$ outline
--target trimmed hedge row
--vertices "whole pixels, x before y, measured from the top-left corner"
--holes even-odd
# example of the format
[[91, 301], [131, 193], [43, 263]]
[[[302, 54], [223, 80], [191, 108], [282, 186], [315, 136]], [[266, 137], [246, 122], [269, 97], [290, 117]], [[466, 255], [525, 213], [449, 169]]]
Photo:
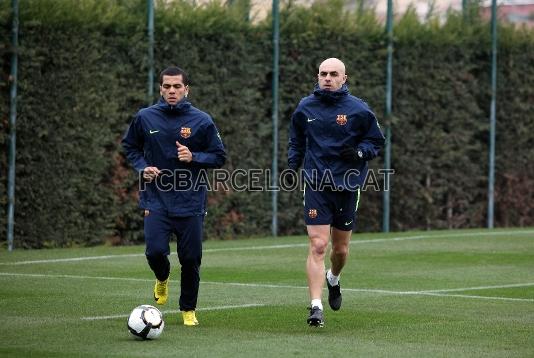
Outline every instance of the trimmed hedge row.
[[[33, 247], [131, 243], [142, 242], [142, 219], [137, 208], [137, 180], [121, 152], [119, 141], [134, 113], [146, 104], [147, 44], [146, 40], [146, 1], [50, 0], [20, 0], [18, 116], [17, 123], [16, 246]], [[466, 21], [458, 14], [450, 14], [445, 24], [434, 22], [420, 23], [413, 12], [408, 12], [395, 24], [394, 81], [392, 132], [392, 166], [396, 171], [391, 184], [391, 229], [484, 227], [487, 197], [490, 48], [489, 25], [473, 16]], [[230, 7], [214, 3], [198, 9], [185, 1], [156, 4], [155, 39], [156, 70], [175, 64], [187, 69], [192, 79], [190, 100], [214, 117], [230, 155], [225, 169], [270, 168], [272, 159], [271, 97], [272, 59], [270, 19], [257, 23], [246, 22], [242, 6]], [[280, 100], [280, 170], [285, 169], [289, 118], [300, 98], [310, 93], [316, 78], [317, 66], [324, 58], [337, 56], [346, 62], [351, 92], [367, 101], [376, 112], [382, 125], [385, 93], [386, 41], [383, 28], [370, 13], [356, 14], [343, 12], [343, 1], [332, 1], [303, 8], [290, 4], [281, 15]], [[497, 111], [496, 226], [524, 226], [533, 224], [534, 170], [528, 159], [534, 157], [532, 102], [534, 98], [534, 38], [531, 31], [500, 26]], [[210, 193], [205, 237], [222, 239], [269, 234], [271, 221], [271, 192], [218, 191]], [[10, 10], [6, 2], [0, 4], [0, 58], [2, 99], [0, 103], [0, 144], [3, 148], [0, 157], [0, 239], [5, 241], [6, 224], [7, 152], [9, 100], [10, 32]], [[279, 193], [279, 224], [281, 234], [304, 233], [300, 192]], [[367, 189], [360, 206], [359, 231], [376, 231], [381, 229], [382, 193]], [[381, 157], [371, 165], [376, 170], [383, 166]]]

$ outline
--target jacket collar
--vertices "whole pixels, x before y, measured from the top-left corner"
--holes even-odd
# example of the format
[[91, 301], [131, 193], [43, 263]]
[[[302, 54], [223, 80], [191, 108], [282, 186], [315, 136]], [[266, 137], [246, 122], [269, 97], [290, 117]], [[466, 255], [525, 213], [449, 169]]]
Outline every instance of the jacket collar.
[[350, 94], [348, 88], [347, 84], [343, 84], [341, 88], [335, 91], [331, 91], [325, 90], [320, 88], [318, 84], [316, 84], [314, 88], [313, 94], [321, 100], [327, 102], [336, 102], [348, 95]]
[[175, 105], [171, 105], [166, 102], [163, 98], [164, 97], [160, 97], [160, 98], [157, 104], [156, 103], [157, 108], [166, 113], [171, 114], [176, 114], [182, 112], [183, 112], [191, 107], [191, 103], [187, 101], [185, 97], [181, 100]]

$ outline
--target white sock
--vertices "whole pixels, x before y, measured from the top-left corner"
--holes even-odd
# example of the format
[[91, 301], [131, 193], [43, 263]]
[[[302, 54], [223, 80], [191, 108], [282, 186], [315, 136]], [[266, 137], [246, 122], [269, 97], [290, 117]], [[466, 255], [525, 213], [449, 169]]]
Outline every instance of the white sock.
[[331, 286], [337, 286], [339, 283], [339, 279], [340, 275], [338, 276], [333, 275], [330, 269], [327, 272], [327, 279]]
[[312, 299], [311, 303], [311, 307], [317, 307], [322, 310], [323, 310], [323, 306], [321, 300], [322, 299]]

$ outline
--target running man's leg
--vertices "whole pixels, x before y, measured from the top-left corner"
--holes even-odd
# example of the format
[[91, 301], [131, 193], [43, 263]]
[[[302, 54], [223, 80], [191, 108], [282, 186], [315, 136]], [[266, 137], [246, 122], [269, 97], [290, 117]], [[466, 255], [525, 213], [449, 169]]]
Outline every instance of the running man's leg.
[[180, 311], [194, 311], [196, 308], [199, 290], [200, 274], [200, 268], [202, 256], [202, 242], [203, 224], [204, 216], [191, 216], [193, 217], [178, 218], [174, 221], [178, 224], [175, 226], [178, 239], [177, 248], [179, 261], [181, 265], [181, 291], [179, 305]]
[[169, 243], [172, 230], [171, 222], [166, 215], [151, 211], [145, 210], [144, 225], [144, 232], [146, 248], [145, 249], [145, 254], [150, 267], [159, 281], [165, 281], [169, 277], [170, 269], [170, 263], [168, 259], [170, 252]]
[[354, 191], [344, 191], [336, 192], [336, 207], [332, 225], [332, 246], [330, 256], [331, 266], [330, 271], [335, 276], [339, 276], [346, 262], [349, 252], [349, 248], [352, 231], [356, 224], [357, 214], [356, 216], [360, 195], [360, 190]]
[[338, 276], [340, 275], [341, 271], [345, 265], [349, 252], [349, 247], [352, 231], [345, 231], [332, 227], [332, 244], [330, 256], [331, 266], [331, 271], [333, 275]]
[[325, 269], [324, 260], [330, 236], [330, 225], [308, 225], [307, 228], [309, 240], [309, 248], [306, 268], [310, 299], [312, 300], [317, 299], [321, 299], [323, 287], [324, 287], [325, 273]]

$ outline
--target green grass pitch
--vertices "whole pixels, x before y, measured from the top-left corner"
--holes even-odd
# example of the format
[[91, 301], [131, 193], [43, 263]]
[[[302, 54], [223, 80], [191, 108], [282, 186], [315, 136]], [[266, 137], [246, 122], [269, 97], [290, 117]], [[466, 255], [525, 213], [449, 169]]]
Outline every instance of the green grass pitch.
[[341, 278], [343, 305], [340, 311], [334, 312], [328, 308], [326, 289], [323, 296], [325, 307], [325, 328], [311, 328], [306, 325], [308, 298], [304, 268], [307, 252], [307, 239], [305, 236], [205, 242], [197, 316], [200, 322], [198, 327], [184, 327], [177, 309], [179, 289], [179, 265], [173, 251], [169, 302], [162, 307], [166, 326], [160, 339], [152, 341], [135, 341], [126, 329], [126, 316], [138, 304], [153, 304], [152, 291], [154, 280], [143, 255], [143, 247], [108, 247], [0, 252], [0, 305], [2, 320], [0, 327], [0, 356], [9, 357], [263, 357], [534, 357], [534, 229], [520, 229], [442, 231], [378, 234], [355, 234], [352, 239], [350, 256]]

